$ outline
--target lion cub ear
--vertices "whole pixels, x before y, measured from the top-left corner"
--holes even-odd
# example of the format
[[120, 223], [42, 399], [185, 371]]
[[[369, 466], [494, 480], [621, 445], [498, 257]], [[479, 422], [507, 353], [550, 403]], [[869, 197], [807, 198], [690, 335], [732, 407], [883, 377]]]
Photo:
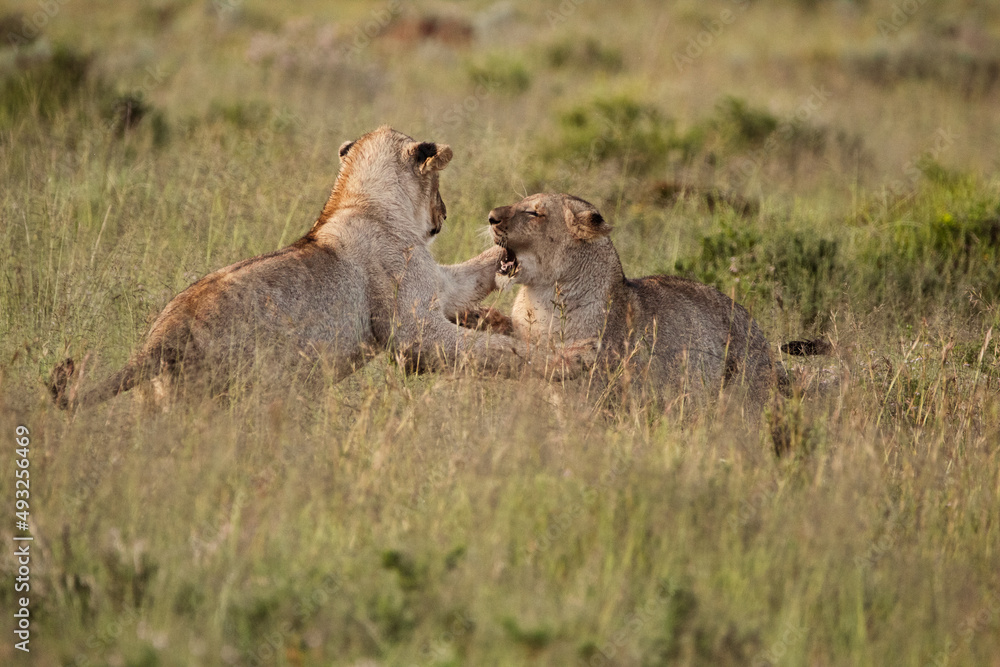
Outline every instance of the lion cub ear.
[[564, 220], [571, 234], [579, 240], [590, 241], [609, 234], [611, 229], [599, 212], [595, 210], [587, 209], [576, 212], [568, 203], [564, 203]]
[[346, 156], [356, 141], [345, 141], [340, 147], [338, 153], [341, 160]]
[[448, 145], [444, 144], [439, 145], [431, 142], [415, 142], [407, 146], [407, 151], [412, 157], [419, 168], [420, 174], [426, 174], [444, 169], [453, 157], [453, 153], [451, 149]]

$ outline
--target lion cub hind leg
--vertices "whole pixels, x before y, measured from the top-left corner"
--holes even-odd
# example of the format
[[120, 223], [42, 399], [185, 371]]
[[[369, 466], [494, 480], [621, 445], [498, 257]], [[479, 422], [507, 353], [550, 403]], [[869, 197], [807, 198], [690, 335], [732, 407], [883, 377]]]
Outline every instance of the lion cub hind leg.
[[177, 383], [168, 375], [158, 375], [149, 382], [139, 386], [137, 390], [142, 407], [149, 412], [160, 412], [164, 414], [169, 413], [176, 400]]

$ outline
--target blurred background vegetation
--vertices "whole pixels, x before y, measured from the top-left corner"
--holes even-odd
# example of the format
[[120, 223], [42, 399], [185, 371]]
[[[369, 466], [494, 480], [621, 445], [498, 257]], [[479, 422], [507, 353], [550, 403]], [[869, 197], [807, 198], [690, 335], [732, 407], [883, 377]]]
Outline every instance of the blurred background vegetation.
[[[995, 664], [1000, 651], [1000, 481], [997, 324], [1000, 275], [1000, 4], [986, 1], [775, 0], [359, 2], [204, 0], [104, 1], [42, 0], [0, 4], [0, 424], [35, 428], [37, 567], [32, 596], [41, 664]], [[405, 377], [383, 360], [322, 396], [248, 397], [242, 402], [149, 415], [128, 396], [72, 419], [49, 407], [41, 382], [56, 360], [89, 355], [96, 374], [122, 363], [169, 297], [214, 268], [289, 244], [310, 227], [335, 180], [339, 144], [384, 123], [456, 150], [441, 183], [450, 218], [434, 250], [441, 262], [459, 261], [485, 248], [488, 209], [540, 190], [567, 191], [596, 203], [611, 222], [627, 274], [679, 273], [713, 284], [751, 309], [772, 341], [827, 335], [837, 354], [792, 369], [814, 397], [790, 402], [781, 416], [798, 446], [792, 461], [773, 461], [767, 437], [633, 406], [594, 412], [578, 391], [489, 380]], [[4, 475], [0, 487], [12, 499], [12, 476]]]

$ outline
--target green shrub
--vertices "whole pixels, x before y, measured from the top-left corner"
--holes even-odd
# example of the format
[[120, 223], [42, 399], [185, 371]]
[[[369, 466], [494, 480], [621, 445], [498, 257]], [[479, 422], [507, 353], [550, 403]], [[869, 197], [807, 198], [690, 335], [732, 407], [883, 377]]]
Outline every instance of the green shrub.
[[546, 51], [546, 58], [549, 65], [554, 68], [561, 68], [569, 66], [611, 72], [619, 72], [623, 66], [623, 56], [620, 49], [606, 46], [593, 37], [583, 40], [574, 38], [561, 41], [550, 45]]
[[732, 96], [727, 96], [717, 104], [715, 116], [710, 122], [713, 129], [718, 133], [725, 144], [735, 150], [745, 150], [760, 146], [779, 126], [779, 119], [767, 111], [751, 107], [745, 100]]
[[723, 221], [721, 231], [702, 237], [699, 255], [679, 259], [674, 266], [677, 273], [714, 286], [729, 295], [735, 289], [737, 302], [777, 302], [784, 307], [801, 313], [801, 324], [805, 329], [822, 328], [831, 309], [841, 297], [841, 286], [845, 273], [837, 241], [800, 233], [770, 235], [766, 241], [756, 230], [738, 226]]
[[889, 237], [867, 248], [863, 254], [867, 290], [881, 300], [893, 300], [919, 304], [929, 300], [969, 301], [963, 298], [971, 289], [983, 300], [994, 301], [1000, 298], [1000, 197], [995, 193], [985, 193], [968, 180], [955, 183], [952, 176], [945, 177], [942, 172], [931, 168], [930, 174], [945, 183], [932, 183], [905, 208], [887, 213], [885, 222], [889, 231]]
[[990, 95], [995, 91], [1000, 80], [996, 73], [1000, 70], [1000, 54], [993, 50], [972, 51], [951, 44], [935, 45], [932, 39], [916, 41], [911, 45], [889, 50], [883, 48], [845, 55], [843, 59], [845, 66], [857, 76], [868, 80], [882, 88], [887, 88], [898, 85], [906, 81], [927, 81], [959, 93], [966, 99], [981, 99]]
[[746, 168], [752, 163], [757, 169], [771, 162], [781, 165], [791, 173], [796, 172], [803, 157], [825, 155], [847, 165], [855, 165], [864, 147], [857, 137], [843, 131], [832, 132], [830, 128], [810, 121], [809, 117], [820, 101], [815, 94], [793, 114], [784, 118], [777, 117], [768, 110], [754, 107], [739, 97], [727, 96], [718, 102], [714, 114], [699, 124], [710, 150], [723, 156], [740, 156], [745, 162], [736, 166]]
[[719, 232], [703, 236], [700, 242], [700, 253], [696, 256], [677, 260], [674, 268], [680, 274], [723, 289], [729, 281], [731, 276], [742, 270], [754, 273], [762, 266], [759, 256], [759, 247], [762, 241], [761, 236], [754, 230], [746, 228], [738, 228], [724, 222]]
[[589, 160], [599, 162], [618, 160], [633, 170], [643, 174], [655, 167], [686, 161], [701, 147], [700, 134], [681, 134], [676, 131], [674, 122], [662, 115], [657, 107], [641, 102], [625, 93], [608, 97], [599, 97], [586, 104], [577, 106], [560, 114], [558, 119], [559, 129], [557, 137], [547, 148], [547, 156], [551, 158], [574, 160]]
[[845, 268], [841, 261], [838, 240], [818, 239], [812, 234], [794, 234], [778, 237], [779, 242], [770, 253], [775, 282], [780, 286], [782, 300], [785, 306], [795, 308], [801, 313], [801, 324], [806, 329], [823, 328], [832, 309], [841, 296], [841, 286], [846, 274]]
[[722, 220], [720, 230], [702, 237], [698, 253], [676, 260], [675, 272], [715, 286], [727, 294], [735, 289], [738, 301], [772, 301], [800, 315], [804, 329], [823, 329], [832, 310], [847, 297], [860, 310], [888, 306], [905, 319], [923, 317], [931, 306], [944, 304], [969, 311], [973, 300], [989, 307], [1000, 299], [1000, 195], [986, 192], [966, 179], [956, 185], [932, 184], [902, 206], [872, 217], [863, 228], [856, 231], [849, 246], [839, 237], [799, 231], [765, 235], [736, 221]]
[[469, 79], [477, 86], [483, 86], [488, 89], [509, 94], [520, 94], [526, 92], [531, 86], [531, 76], [525, 65], [519, 61], [500, 56], [492, 56], [480, 63], [473, 63], [468, 66]]
[[66, 47], [57, 47], [50, 57], [19, 58], [13, 70], [5, 73], [0, 73], [0, 127], [8, 126], [25, 116], [37, 116], [45, 120], [51, 120], [55, 114], [80, 97], [87, 81], [92, 59]]

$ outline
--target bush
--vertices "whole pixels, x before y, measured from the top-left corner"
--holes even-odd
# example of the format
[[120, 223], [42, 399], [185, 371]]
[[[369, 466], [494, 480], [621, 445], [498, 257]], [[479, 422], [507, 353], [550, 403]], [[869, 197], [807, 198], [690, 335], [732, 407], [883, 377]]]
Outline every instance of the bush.
[[549, 65], [554, 68], [562, 68], [568, 66], [574, 66], [585, 69], [601, 70], [609, 72], [619, 72], [623, 66], [623, 57], [620, 49], [605, 46], [593, 37], [584, 40], [574, 39], [566, 40], [550, 45], [546, 52], [546, 57]]
[[46, 120], [51, 120], [57, 112], [63, 109], [79, 97], [86, 83], [92, 59], [66, 47], [57, 47], [51, 56], [27, 57], [17, 59], [14, 70], [0, 75], [0, 127], [7, 126], [25, 116], [34, 115]]
[[723, 222], [721, 231], [702, 237], [699, 255], [678, 260], [674, 267], [677, 273], [714, 286], [729, 295], [735, 287], [737, 302], [777, 302], [781, 307], [801, 312], [801, 324], [806, 329], [823, 328], [830, 310], [840, 298], [840, 288], [846, 272], [840, 256], [838, 241], [797, 233], [772, 235], [767, 242], [754, 230]]
[[968, 179], [952, 185], [933, 183], [901, 206], [870, 217], [864, 228], [856, 231], [849, 246], [839, 238], [794, 231], [763, 235], [735, 219], [723, 219], [720, 230], [702, 237], [698, 253], [678, 260], [673, 267], [677, 273], [713, 285], [728, 294], [735, 288], [738, 301], [765, 300], [800, 314], [803, 328], [823, 330], [830, 312], [847, 297], [859, 310], [888, 306], [900, 317], [908, 319], [923, 317], [932, 307], [944, 305], [969, 312], [983, 303], [989, 309], [1000, 300], [1000, 194], [987, 192]]
[[678, 134], [672, 120], [663, 116], [655, 106], [641, 102], [628, 95], [620, 94], [614, 96], [596, 98], [588, 104], [577, 106], [560, 114], [558, 119], [559, 129], [557, 139], [548, 146], [547, 155], [558, 159], [604, 161], [617, 160], [640, 173], [675, 162], [687, 162], [701, 146], [700, 134]]
[[481, 63], [469, 65], [468, 70], [471, 81], [478, 86], [483, 86], [489, 89], [510, 94], [520, 94], [527, 91], [531, 84], [531, 76], [526, 67], [519, 61], [513, 60], [499, 56], [493, 56]]
[[956, 183], [931, 166], [926, 172], [936, 179], [907, 206], [886, 216], [890, 236], [881, 243], [873, 244], [863, 253], [863, 266], [871, 267], [866, 273], [868, 291], [881, 300], [898, 300], [909, 303], [922, 303], [929, 300], [969, 301], [961, 298], [973, 289], [984, 301], [996, 301], [1000, 296], [1000, 195], [980, 191], [969, 178]]
[[958, 91], [967, 99], [981, 99], [992, 94], [1000, 83], [1000, 53], [987, 51], [978, 53], [970, 53], [958, 46], [932, 46], [921, 40], [917, 45], [894, 50], [876, 50], [869, 52], [850, 54], [844, 57], [846, 66], [859, 76], [881, 87], [891, 87], [910, 80], [927, 81]]
[[745, 100], [732, 96], [727, 96], [717, 104], [715, 117], [710, 121], [712, 127], [720, 136], [725, 145], [736, 151], [751, 149], [760, 146], [779, 126], [779, 119], [767, 111], [751, 107]]
[[774, 280], [780, 286], [782, 302], [785, 306], [797, 309], [801, 314], [801, 325], [805, 330], [825, 329], [827, 317], [841, 296], [841, 286], [846, 277], [845, 265], [840, 261], [839, 241], [821, 238], [817, 239], [810, 235], [794, 234], [783, 238], [770, 254], [774, 272]]

